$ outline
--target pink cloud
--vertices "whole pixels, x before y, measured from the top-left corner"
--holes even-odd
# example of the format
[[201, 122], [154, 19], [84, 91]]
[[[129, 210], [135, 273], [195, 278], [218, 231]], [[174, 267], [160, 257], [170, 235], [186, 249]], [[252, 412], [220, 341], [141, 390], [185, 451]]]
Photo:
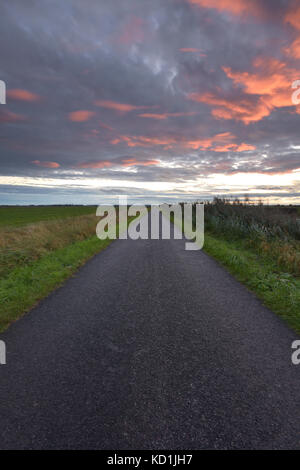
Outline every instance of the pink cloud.
[[186, 139], [181, 137], [157, 136], [153, 137], [139, 136], [126, 136], [122, 135], [118, 137], [110, 142], [113, 145], [117, 145], [124, 142], [128, 147], [144, 147], [161, 146], [165, 148], [165, 149], [178, 148], [198, 150], [208, 150], [218, 152], [230, 151], [239, 152], [253, 150], [255, 149], [255, 147], [246, 143], [236, 144], [236, 136], [228, 132], [217, 134], [211, 137], [206, 137], [195, 139]]
[[145, 166], [158, 165], [160, 161], [156, 160], [144, 160], [140, 161], [134, 158], [130, 158], [126, 159], [122, 159], [121, 162], [117, 161], [103, 161], [89, 162], [85, 162], [81, 163], [76, 166], [77, 168], [81, 168], [100, 169], [109, 168], [113, 166], [122, 166], [126, 167], [137, 166]]
[[9, 89], [11, 90], [7, 90], [7, 97], [16, 100], [31, 102], [39, 101], [41, 98], [39, 95], [23, 89]]
[[237, 152], [250, 151], [254, 150], [257, 148], [254, 146], [249, 144], [243, 143], [239, 145], [236, 149]]
[[296, 29], [300, 31], [300, 6], [297, 6], [297, 8], [295, 3], [291, 8], [289, 8], [284, 18], [284, 22], [287, 23], [288, 23]]
[[129, 158], [131, 159], [123, 159], [122, 161], [122, 165], [125, 166], [129, 167], [132, 166], [145, 166], [158, 165], [160, 162], [157, 160], [151, 160], [139, 161], [134, 158]]
[[8, 123], [24, 121], [26, 119], [23, 115], [17, 114], [6, 110], [4, 111], [0, 111], [0, 122], [4, 123]]
[[137, 106], [129, 104], [121, 103], [116, 102], [107, 100], [97, 100], [96, 102], [95, 100], [95, 105], [101, 107], [114, 110], [121, 113], [125, 113], [133, 111], [148, 108], [145, 106]]
[[69, 113], [69, 120], [75, 122], [84, 122], [90, 120], [95, 114], [95, 112], [86, 110], [80, 110], [76, 111]]
[[60, 164], [56, 162], [50, 161], [44, 161], [42, 162], [38, 160], [33, 160], [35, 161], [31, 161], [31, 163], [36, 165], [39, 166], [47, 168], [59, 168], [60, 166]]
[[300, 59], [300, 34], [299, 36], [300, 28], [300, 6], [296, 7], [295, 5], [289, 9], [284, 18], [284, 22], [289, 24], [297, 31], [297, 35], [296, 37], [290, 45], [283, 49], [283, 52], [289, 56], [290, 56], [296, 59]]
[[187, 97], [193, 101], [205, 103], [212, 106], [211, 114], [216, 118], [228, 120], [232, 119], [243, 122], [247, 125], [253, 122], [257, 122], [268, 116], [277, 108], [292, 107], [290, 85], [298, 76], [297, 70], [287, 66], [287, 64], [276, 59], [265, 57], [258, 57], [253, 62], [253, 69], [250, 71], [235, 71], [228, 67], [223, 67], [224, 72], [232, 81], [236, 88], [243, 87], [243, 94], [234, 92], [230, 97], [225, 96], [219, 91], [212, 93], [192, 93]]
[[100, 169], [107, 168], [111, 167], [113, 163], [110, 161], [99, 161], [95, 162], [84, 162], [77, 165], [77, 168], [83, 168]]
[[197, 6], [202, 8], [215, 9], [221, 12], [229, 12], [235, 16], [239, 16], [243, 15], [247, 16], [249, 15], [261, 18], [263, 16], [264, 12], [263, 6], [260, 4], [263, 3], [256, 0], [188, 0], [190, 4]]
[[170, 117], [177, 117], [192, 116], [198, 113], [194, 112], [178, 112], [176, 113], [160, 113], [162, 114], [156, 113], [144, 113], [139, 115], [140, 117], [153, 119], [160, 120], [164, 120]]

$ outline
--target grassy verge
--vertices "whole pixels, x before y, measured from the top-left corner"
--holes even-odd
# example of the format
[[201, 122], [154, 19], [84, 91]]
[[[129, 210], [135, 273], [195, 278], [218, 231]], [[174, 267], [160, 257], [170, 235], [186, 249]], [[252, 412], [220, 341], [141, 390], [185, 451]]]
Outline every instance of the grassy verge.
[[14, 269], [4, 278], [0, 282], [0, 302], [1, 306], [0, 321], [0, 331], [4, 331], [10, 324], [31, 308], [38, 301], [47, 295], [75, 272], [84, 262], [103, 249], [112, 241], [110, 240], [100, 240], [95, 236], [83, 240], [77, 241], [64, 247], [49, 253], [23, 266], [19, 266]]
[[[112, 240], [100, 240], [95, 236], [96, 226], [100, 219], [95, 213], [85, 214], [91, 208], [60, 206], [57, 211], [51, 212], [52, 208], [48, 214], [59, 217], [54, 220], [46, 220], [15, 227], [8, 225], [0, 227], [0, 332], [4, 330], [14, 321], [31, 308], [41, 299], [47, 295], [69, 277], [88, 259], [106, 247]], [[32, 216], [32, 208], [22, 208], [25, 214], [27, 209], [30, 217]], [[70, 209], [75, 211], [76, 216], [70, 217]], [[119, 226], [117, 221], [117, 236], [119, 232]], [[127, 228], [121, 227], [120, 232]], [[130, 217], [129, 222], [134, 218]]]
[[283, 272], [275, 261], [269, 258], [267, 254], [264, 256], [250, 249], [245, 248], [244, 243], [238, 240], [230, 241], [206, 231], [205, 236], [204, 250], [216, 259], [231, 273], [259, 297], [267, 307], [282, 317], [296, 332], [300, 334], [300, 279], [289, 273]]
[[96, 225], [99, 219], [94, 215], [84, 215], [51, 221], [42, 221], [20, 227], [0, 227], [0, 277], [6, 277], [13, 270], [19, 266], [27, 265], [35, 261], [48, 254], [78, 241], [82, 241], [95, 235]]

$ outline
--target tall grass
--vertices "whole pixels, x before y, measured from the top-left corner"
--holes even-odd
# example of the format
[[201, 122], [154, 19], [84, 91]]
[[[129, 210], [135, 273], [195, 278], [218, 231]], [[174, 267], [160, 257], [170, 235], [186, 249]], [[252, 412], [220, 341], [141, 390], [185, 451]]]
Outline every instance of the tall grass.
[[70, 217], [63, 219], [44, 222], [39, 222], [21, 227], [4, 227], [0, 229], [0, 277], [5, 277], [14, 269], [19, 266], [27, 265], [39, 259], [50, 252], [63, 248], [68, 245], [89, 238], [95, 234], [96, 226], [98, 219], [95, 215], [82, 215], [84, 216]]
[[266, 257], [275, 261], [279, 270], [285, 270], [289, 273], [298, 276], [300, 275], [300, 223], [299, 214], [297, 208], [282, 206], [265, 206], [261, 204], [256, 205], [223, 199], [215, 198], [214, 201], [205, 205], [205, 227], [207, 231], [230, 241], [240, 241], [246, 248], [251, 249], [258, 253], [262, 258]]
[[96, 235], [96, 225], [100, 219], [94, 215], [84, 215], [49, 221], [43, 221], [21, 227], [0, 227], [0, 332], [5, 330], [10, 324], [31, 308], [38, 301], [43, 298], [75, 272], [86, 260], [106, 247], [112, 240], [99, 240]]
[[215, 229], [225, 232], [230, 232], [236, 236], [251, 236], [271, 239], [275, 237], [286, 241], [295, 240], [300, 240], [300, 219], [298, 213], [297, 208], [293, 207], [279, 206], [264, 206], [263, 204], [255, 205], [240, 202], [239, 200], [232, 201], [225, 199], [215, 198], [212, 203], [207, 203], [205, 209], [207, 224]]

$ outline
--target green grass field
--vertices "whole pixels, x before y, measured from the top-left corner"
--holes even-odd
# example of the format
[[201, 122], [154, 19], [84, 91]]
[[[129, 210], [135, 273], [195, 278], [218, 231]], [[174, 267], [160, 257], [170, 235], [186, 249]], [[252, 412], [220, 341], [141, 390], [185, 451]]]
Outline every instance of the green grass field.
[[20, 226], [41, 221], [60, 219], [67, 217], [70, 217], [96, 213], [96, 206], [63, 206], [0, 206], [0, 226]]
[[[91, 257], [98, 253], [110, 244], [112, 239], [99, 240], [96, 235], [96, 225], [100, 219], [96, 215], [96, 206], [0, 206], [0, 213], [1, 218], [0, 231], [0, 332], [4, 331], [10, 324], [31, 308], [39, 301], [60, 285]], [[119, 229], [117, 224], [117, 234]]]
[[19, 266], [11, 270], [9, 274], [0, 280], [0, 302], [1, 306], [0, 317], [0, 332], [3, 332], [7, 327], [35, 305], [39, 301], [60, 285], [73, 274], [91, 257], [109, 245], [110, 240], [99, 240], [95, 235], [84, 240], [75, 242], [55, 251], [49, 252], [35, 261]]
[[99, 220], [96, 216], [96, 206], [49, 206], [7, 207], [1, 206], [0, 211], [1, 218], [0, 231], [0, 331], [4, 330], [14, 321], [73, 274], [84, 262], [107, 246], [112, 240], [100, 240], [95, 236], [96, 225]]
[[218, 260], [239, 280], [249, 287], [271, 310], [278, 314], [296, 331], [300, 334], [300, 225], [298, 219], [299, 206], [278, 206], [248, 205], [237, 201], [233, 202], [217, 199], [213, 203], [206, 205], [205, 210], [205, 239], [204, 250]]
[[233, 275], [250, 289], [268, 307], [284, 319], [290, 327], [300, 334], [300, 225], [297, 218], [299, 207], [251, 205], [217, 199], [212, 203], [205, 205], [205, 232], [204, 251], [217, 260]]
[[247, 286], [269, 308], [283, 318], [290, 327], [300, 334], [300, 278], [282, 270], [278, 266], [277, 262], [268, 255], [259, 253], [252, 249], [247, 248], [243, 242], [238, 240], [232, 240], [230, 241], [207, 231], [205, 234], [204, 251], [217, 260], [234, 276], [241, 282]]

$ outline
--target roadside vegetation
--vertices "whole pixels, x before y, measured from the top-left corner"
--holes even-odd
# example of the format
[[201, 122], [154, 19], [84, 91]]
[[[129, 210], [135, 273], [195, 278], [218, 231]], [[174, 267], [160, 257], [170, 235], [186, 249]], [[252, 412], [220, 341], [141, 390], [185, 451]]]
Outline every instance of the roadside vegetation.
[[[98, 219], [95, 206], [52, 206], [2, 207], [0, 209], [0, 332], [69, 277], [88, 259], [108, 245], [112, 240], [99, 240], [95, 234]], [[246, 201], [216, 199], [212, 203], [205, 203], [205, 239], [204, 250], [218, 260], [238, 279], [246, 285], [272, 310], [280, 315], [295, 330], [300, 334], [300, 218], [299, 207], [253, 205]]]
[[[99, 240], [95, 234], [99, 217], [95, 217], [96, 207], [56, 206], [57, 213], [53, 205], [49, 208], [32, 207], [12, 208], [0, 208], [0, 214], [6, 212], [6, 220], [14, 221], [7, 211], [17, 209], [15, 215], [21, 210], [22, 216], [22, 221], [36, 220], [36, 222], [25, 225], [21, 223], [21, 218], [16, 218], [16, 225], [21, 225], [14, 228], [13, 223], [1, 224], [0, 229], [0, 331], [4, 330], [12, 322], [29, 309], [38, 301], [47, 295], [75, 272], [84, 262], [109, 244], [111, 240]], [[43, 221], [45, 216], [52, 220]], [[92, 209], [93, 214], [88, 214]], [[89, 215], [79, 215], [85, 213]], [[42, 220], [38, 221], [39, 216]]]
[[0, 278], [7, 276], [15, 268], [33, 263], [45, 255], [55, 251], [73, 243], [86, 239], [95, 235], [97, 219], [95, 215], [86, 215], [48, 221], [44, 221], [33, 223], [19, 227], [6, 226], [0, 228]]
[[204, 250], [218, 260], [233, 274], [250, 288], [271, 309], [287, 321], [290, 326], [300, 333], [300, 216], [298, 207], [286, 206], [253, 205], [246, 201], [220, 199], [215, 198], [213, 202], [205, 204], [205, 237]]

